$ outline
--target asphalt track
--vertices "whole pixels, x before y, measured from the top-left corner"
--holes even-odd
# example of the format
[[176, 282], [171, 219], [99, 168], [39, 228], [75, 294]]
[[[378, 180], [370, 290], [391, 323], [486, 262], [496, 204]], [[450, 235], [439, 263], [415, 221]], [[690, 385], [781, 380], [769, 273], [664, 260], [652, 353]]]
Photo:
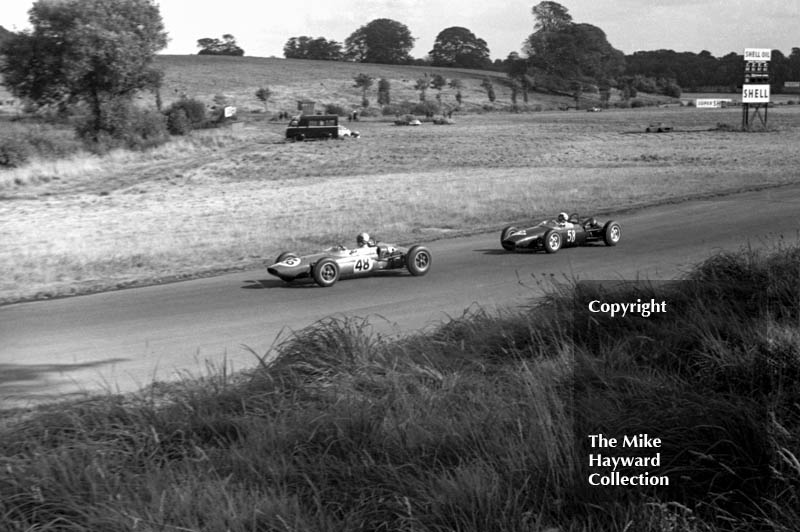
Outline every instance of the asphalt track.
[[366, 279], [343, 280], [327, 290], [306, 282], [286, 284], [259, 270], [164, 285], [48, 301], [24, 303], [0, 307], [0, 407], [10, 407], [97, 391], [130, 392], [152, 382], [206, 374], [209, 367], [243, 369], [257, 364], [254, 353], [265, 354], [277, 339], [332, 314], [366, 317], [383, 334], [404, 334], [435, 325], [451, 316], [459, 316], [470, 306], [479, 305], [490, 310], [524, 304], [539, 293], [536, 281], [544, 278], [593, 280], [614, 279], [672, 279], [717, 250], [735, 250], [743, 245], [762, 246], [781, 236], [796, 244], [800, 233], [800, 184], [624, 212], [613, 216], [623, 227], [622, 241], [615, 247], [596, 246], [563, 250], [555, 254], [510, 254], [499, 248], [499, 232], [429, 242], [433, 258], [432, 270], [425, 277], [412, 277], [406, 273], [389, 272]]

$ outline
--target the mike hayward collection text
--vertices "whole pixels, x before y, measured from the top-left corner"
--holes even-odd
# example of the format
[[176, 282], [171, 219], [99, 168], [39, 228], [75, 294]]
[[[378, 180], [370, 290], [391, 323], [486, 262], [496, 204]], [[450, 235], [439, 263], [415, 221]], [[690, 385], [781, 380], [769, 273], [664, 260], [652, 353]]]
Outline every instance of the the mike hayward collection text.
[[[600, 469], [601, 473], [594, 471], [589, 474], [588, 479], [589, 484], [593, 486], [669, 486], [669, 478], [664, 475], [651, 475], [649, 469], [658, 468], [661, 464], [661, 439], [653, 437], [647, 434], [622, 435], [621, 448], [638, 449], [652, 449], [657, 451], [649, 456], [615, 456], [605, 455], [599, 452], [589, 452], [588, 463], [590, 470]], [[618, 438], [610, 437], [603, 434], [590, 434], [589, 438], [591, 449], [617, 449], [620, 445]], [[630, 470], [638, 468], [645, 469], [637, 474], [631, 474]], [[624, 468], [624, 473], [617, 469]]]

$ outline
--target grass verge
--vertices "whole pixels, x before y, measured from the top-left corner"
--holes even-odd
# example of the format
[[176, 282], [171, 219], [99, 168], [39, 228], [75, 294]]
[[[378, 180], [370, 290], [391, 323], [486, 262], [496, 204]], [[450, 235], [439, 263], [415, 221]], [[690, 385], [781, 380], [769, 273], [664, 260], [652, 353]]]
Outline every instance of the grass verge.
[[[750, 250], [713, 256], [686, 275], [686, 282], [653, 289], [653, 297], [667, 299], [683, 310], [648, 320], [601, 320], [576, 312], [578, 299], [596, 296], [579, 285], [551, 286], [548, 296], [523, 310], [492, 315], [475, 309], [427, 334], [390, 340], [374, 333], [365, 319], [326, 319], [288, 338], [260, 358], [260, 367], [242, 374], [217, 373], [200, 380], [155, 386], [133, 397], [112, 396], [20, 412], [4, 412], [0, 424], [0, 528], [7, 530], [201, 530], [205, 531], [314, 530], [625, 530], [650, 531], [795, 530], [800, 504], [800, 384], [800, 246], [783, 246], [768, 252]], [[665, 489], [592, 489], [585, 482], [584, 436], [598, 431], [660, 435], [664, 440], [665, 470], [675, 482]], [[622, 288], [607, 297], [629, 298]]]

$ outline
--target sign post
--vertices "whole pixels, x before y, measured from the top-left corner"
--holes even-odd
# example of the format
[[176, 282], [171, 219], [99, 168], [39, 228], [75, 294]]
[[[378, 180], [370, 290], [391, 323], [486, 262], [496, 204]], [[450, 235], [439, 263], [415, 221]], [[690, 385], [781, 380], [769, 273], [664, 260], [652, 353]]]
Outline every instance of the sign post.
[[[744, 81], [742, 88], [742, 101], [743, 105], [742, 130], [750, 130], [757, 116], [763, 129], [767, 129], [767, 113], [770, 97], [769, 72], [768, 68], [771, 57], [771, 49], [759, 48], [745, 48], [744, 53], [745, 66]], [[763, 105], [764, 112], [762, 117], [760, 112]], [[752, 104], [753, 111], [752, 118], [750, 113]]]

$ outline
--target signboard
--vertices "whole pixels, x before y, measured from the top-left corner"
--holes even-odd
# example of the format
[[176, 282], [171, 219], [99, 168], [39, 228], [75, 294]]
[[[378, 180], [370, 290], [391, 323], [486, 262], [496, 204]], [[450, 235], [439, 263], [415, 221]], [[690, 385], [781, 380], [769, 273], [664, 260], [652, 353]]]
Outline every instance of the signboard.
[[726, 103], [733, 101], [730, 99], [711, 99], [707, 98], [703, 99], [699, 98], [696, 101], [695, 106], [698, 108], [720, 108], [724, 107]]
[[749, 85], [744, 85], [742, 89], [742, 103], [768, 103], [770, 100], [770, 84], [751, 84]]
[[771, 57], [771, 49], [765, 48], [745, 48], [744, 53], [744, 61], [770, 61]]
[[800, 88], [800, 81], [785, 81], [784, 83], [784, 87], [789, 88]]
[[225, 118], [229, 118], [235, 115], [236, 113], [236, 107], [230, 106], [226, 106], [224, 109], [224, 116]]

